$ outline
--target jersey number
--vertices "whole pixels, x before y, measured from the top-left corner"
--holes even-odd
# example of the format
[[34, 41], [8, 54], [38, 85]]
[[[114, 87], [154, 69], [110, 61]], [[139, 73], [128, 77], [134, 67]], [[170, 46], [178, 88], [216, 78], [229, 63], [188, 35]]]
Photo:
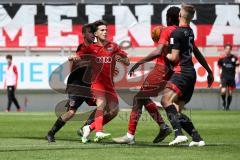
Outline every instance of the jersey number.
[[189, 37], [189, 49], [190, 47], [189, 52], [189, 54], [190, 56], [193, 50], [193, 45], [192, 40], [193, 42], [193, 37]]

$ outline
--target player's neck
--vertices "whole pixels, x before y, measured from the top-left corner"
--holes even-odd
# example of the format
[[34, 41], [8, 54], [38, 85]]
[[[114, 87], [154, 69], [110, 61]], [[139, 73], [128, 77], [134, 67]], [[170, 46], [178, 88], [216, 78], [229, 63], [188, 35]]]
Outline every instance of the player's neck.
[[98, 45], [103, 46], [108, 42], [105, 40], [98, 39], [97, 42]]
[[179, 26], [189, 26], [190, 24], [191, 23], [184, 19], [181, 19], [179, 23]]

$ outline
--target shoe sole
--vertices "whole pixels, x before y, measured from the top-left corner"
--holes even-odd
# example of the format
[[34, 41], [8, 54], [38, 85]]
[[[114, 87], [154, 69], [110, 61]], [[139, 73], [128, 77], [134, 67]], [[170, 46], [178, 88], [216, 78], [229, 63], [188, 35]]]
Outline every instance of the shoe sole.
[[135, 141], [129, 142], [121, 142], [123, 141], [120, 142], [113, 139], [114, 142], [118, 144], [123, 144], [134, 145], [135, 143]]

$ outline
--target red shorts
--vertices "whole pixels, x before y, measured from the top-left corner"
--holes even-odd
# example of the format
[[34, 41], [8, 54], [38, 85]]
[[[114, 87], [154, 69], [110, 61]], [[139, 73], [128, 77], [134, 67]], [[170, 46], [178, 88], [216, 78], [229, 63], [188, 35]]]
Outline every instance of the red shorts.
[[169, 70], [167, 66], [163, 65], [156, 65], [153, 70], [149, 73], [142, 86], [138, 96], [150, 97], [154, 97], [158, 96], [161, 91], [163, 91], [167, 83], [167, 82], [172, 74], [172, 71]]
[[113, 102], [118, 103], [118, 99], [117, 94], [115, 90], [113, 85], [106, 84], [102, 82], [94, 82], [91, 87], [92, 93], [95, 98], [102, 97], [106, 99], [107, 101], [107, 103]]

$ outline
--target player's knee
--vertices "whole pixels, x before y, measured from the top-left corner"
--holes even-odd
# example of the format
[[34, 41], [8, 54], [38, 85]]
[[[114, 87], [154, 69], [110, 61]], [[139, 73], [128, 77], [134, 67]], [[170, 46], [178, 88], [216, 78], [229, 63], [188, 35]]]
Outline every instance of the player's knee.
[[161, 105], [165, 108], [170, 104], [170, 100], [167, 96], [163, 96], [161, 100]]
[[222, 88], [221, 91], [220, 91], [222, 95], [226, 94], [226, 88]]
[[69, 118], [71, 118], [75, 115], [76, 111], [77, 110], [71, 109], [68, 111]]

